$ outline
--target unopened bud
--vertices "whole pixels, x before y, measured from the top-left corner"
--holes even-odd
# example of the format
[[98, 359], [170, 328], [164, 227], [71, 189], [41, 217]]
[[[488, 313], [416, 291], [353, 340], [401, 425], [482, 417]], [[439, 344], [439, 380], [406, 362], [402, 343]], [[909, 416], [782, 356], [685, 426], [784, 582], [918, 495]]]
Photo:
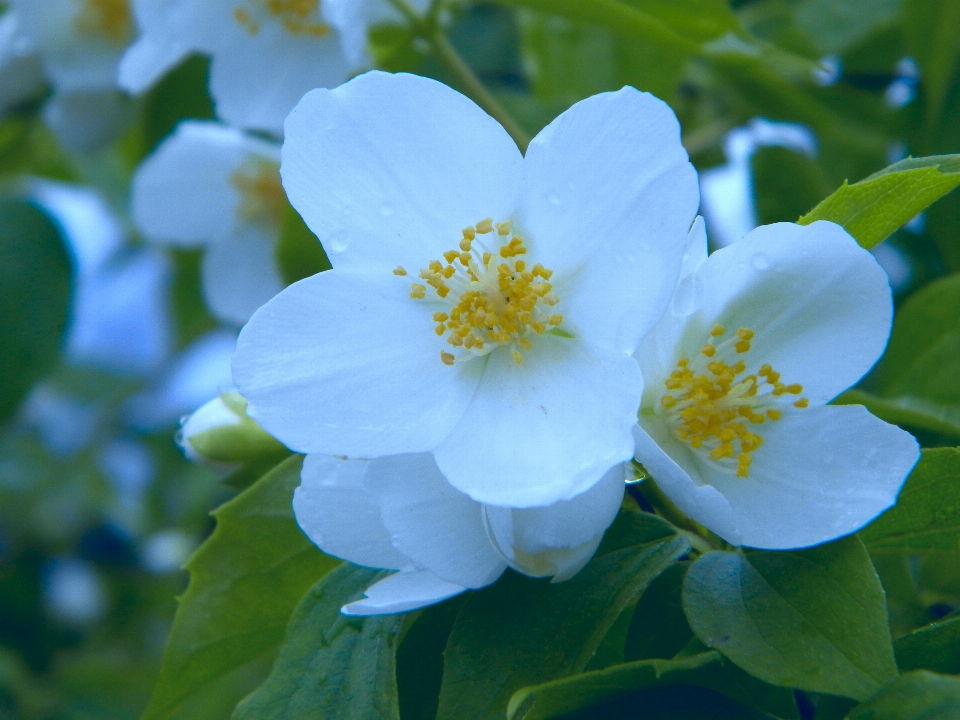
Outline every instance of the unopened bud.
[[185, 419], [177, 439], [189, 459], [200, 462], [206, 462], [228, 470], [265, 457], [280, 455], [287, 452], [283, 445], [265, 431], [246, 414], [246, 401], [234, 391], [224, 393], [205, 404]]

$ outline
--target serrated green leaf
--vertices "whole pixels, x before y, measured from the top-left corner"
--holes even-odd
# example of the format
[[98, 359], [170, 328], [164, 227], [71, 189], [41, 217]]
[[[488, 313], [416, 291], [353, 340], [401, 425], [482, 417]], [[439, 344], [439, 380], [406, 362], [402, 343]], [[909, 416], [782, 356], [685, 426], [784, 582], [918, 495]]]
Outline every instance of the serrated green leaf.
[[384, 574], [380, 571], [345, 564], [331, 572], [307, 592], [294, 613], [278, 658], [267, 680], [237, 707], [232, 720], [304, 720], [308, 718], [334, 718], [344, 720], [400, 720], [396, 675], [396, 655], [399, 633], [404, 620], [404, 615], [373, 616], [364, 618], [343, 616], [339, 611], [343, 605], [362, 596], [364, 590]]
[[891, 397], [879, 397], [858, 389], [845, 391], [830, 404], [843, 405], [863, 405], [874, 415], [889, 423], [929, 431], [960, 440], [960, 404], [943, 404], [910, 395], [903, 395]]
[[932, 623], [894, 641], [894, 649], [898, 667], [903, 671], [923, 669], [941, 673], [954, 674], [960, 673], [960, 617], [954, 617], [938, 622]]
[[[191, 716], [181, 714], [194, 698], [203, 694], [208, 687], [249, 664], [271, 657], [282, 640], [291, 614], [306, 591], [340, 562], [321, 554], [300, 530], [293, 517], [291, 506], [293, 490], [298, 486], [302, 456], [290, 457], [244, 492], [215, 511], [217, 529], [186, 564], [192, 578], [186, 592], [181, 597], [156, 687], [142, 720], [157, 720]], [[251, 689], [248, 685], [234, 701]]]
[[960, 678], [938, 675], [922, 670], [905, 674], [885, 688], [868, 702], [862, 704], [853, 709], [848, 716], [848, 720], [956, 720], [960, 706]]
[[275, 251], [279, 269], [284, 282], [289, 284], [323, 271], [331, 269], [331, 264], [319, 240], [308, 227], [300, 215], [290, 204], [286, 202], [279, 239]]
[[524, 688], [514, 694], [508, 707], [507, 720], [545, 720], [581, 710], [624, 695], [653, 687], [672, 685], [691, 685], [709, 688], [756, 710], [772, 713], [781, 718], [799, 718], [792, 691], [768, 685], [751, 677], [715, 652], [711, 651], [677, 660], [651, 659], [613, 666], [602, 670], [584, 673], [532, 687]]
[[886, 512], [862, 531], [859, 537], [872, 549], [907, 549], [915, 551], [932, 550], [960, 550], [960, 450], [951, 448], [923, 449], [920, 461], [907, 480], [895, 506]]
[[800, 224], [810, 224], [818, 220], [827, 220], [841, 225], [865, 248], [872, 249], [899, 228], [960, 184], [960, 172], [956, 172], [957, 156], [933, 156], [925, 158], [910, 158], [852, 185], [846, 183], [798, 220]]
[[509, 571], [495, 584], [471, 595], [457, 619], [447, 645], [438, 718], [502, 719], [511, 695], [522, 687], [538, 684], [581, 671], [621, 612], [638, 598], [647, 584], [689, 548], [687, 541], [656, 516], [623, 510], [592, 561], [571, 580], [555, 584], [529, 578]]
[[883, 590], [863, 544], [854, 536], [814, 548], [791, 551], [712, 552], [701, 556], [687, 572], [683, 589], [684, 608], [692, 629], [704, 644], [723, 653], [746, 671], [767, 683], [865, 700], [896, 675]]
[[0, 203], [0, 339], [0, 378], [0, 423], [4, 422], [16, 409], [33, 384], [51, 370], [59, 356], [61, 344], [68, 320], [72, 290], [71, 263], [57, 226], [40, 209], [28, 203], [3, 199]]

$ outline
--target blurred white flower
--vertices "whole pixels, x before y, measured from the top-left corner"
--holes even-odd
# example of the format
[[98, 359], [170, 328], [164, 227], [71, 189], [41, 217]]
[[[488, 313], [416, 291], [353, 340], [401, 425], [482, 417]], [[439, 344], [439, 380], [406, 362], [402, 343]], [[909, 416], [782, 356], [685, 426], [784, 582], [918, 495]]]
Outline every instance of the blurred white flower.
[[310, 92], [287, 119], [282, 172], [289, 198], [322, 242], [335, 268], [293, 284], [257, 312], [242, 332], [232, 368], [238, 389], [249, 402], [249, 414], [284, 444], [301, 452], [366, 457], [431, 451], [448, 482], [478, 502], [513, 507], [544, 506], [582, 494], [633, 453], [631, 433], [642, 389], [639, 367], [630, 353], [663, 312], [672, 293], [698, 203], [696, 175], [680, 142], [678, 121], [664, 102], [630, 88], [589, 98], [570, 108], [533, 140], [524, 158], [502, 127], [468, 99], [440, 83], [420, 77], [371, 72], [335, 89]]
[[279, 147], [216, 122], [183, 122], [137, 170], [132, 183], [132, 212], [135, 224], [147, 240], [179, 246], [202, 246], [206, 248], [202, 270], [204, 295], [213, 314], [222, 320], [240, 325], [245, 323], [256, 309], [280, 291], [283, 285], [274, 256], [286, 201], [279, 174]]
[[641, 344], [637, 353], [646, 383], [636, 433], [636, 456], [681, 511], [733, 544], [776, 549], [810, 546], [854, 532], [891, 505], [920, 454], [915, 440], [907, 433], [874, 417], [862, 406], [826, 406], [831, 399], [861, 379], [883, 352], [891, 327], [892, 303], [887, 278], [875, 259], [838, 225], [821, 221], [806, 227], [788, 223], [761, 226], [739, 241], [707, 257], [705, 234], [691, 249], [671, 309]]
[[618, 464], [586, 493], [547, 507], [522, 509], [488, 506], [472, 500], [447, 482], [429, 453], [383, 457], [371, 462], [310, 454], [304, 461], [301, 485], [294, 494], [294, 511], [301, 528], [324, 552], [358, 564], [399, 571], [368, 588], [366, 598], [343, 607], [344, 614], [367, 615], [406, 612], [494, 582], [508, 565], [525, 574], [561, 581], [574, 576], [593, 555], [605, 531], [616, 515], [624, 494], [624, 467]]
[[29, 39], [22, 35], [18, 14], [9, 11], [0, 18], [0, 113], [4, 113], [20, 104], [41, 98], [47, 86], [46, 75]]

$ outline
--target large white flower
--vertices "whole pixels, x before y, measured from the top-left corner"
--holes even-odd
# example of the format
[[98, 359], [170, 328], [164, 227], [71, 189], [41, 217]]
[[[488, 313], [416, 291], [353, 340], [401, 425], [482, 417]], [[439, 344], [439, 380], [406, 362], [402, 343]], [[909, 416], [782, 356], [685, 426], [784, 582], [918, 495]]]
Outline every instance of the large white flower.
[[891, 328], [892, 302], [886, 276], [873, 257], [837, 225], [820, 221], [807, 227], [786, 223], [760, 227], [738, 242], [707, 256], [705, 235], [693, 246], [670, 310], [643, 341], [637, 353], [646, 382], [636, 435], [636, 456], [680, 510], [733, 544], [780, 549], [811, 546], [855, 531], [892, 504], [908, 472], [920, 456], [916, 441], [907, 433], [872, 416], [861, 406], [826, 406], [827, 402], [859, 380], [882, 354]]
[[570, 108], [535, 138], [524, 158], [503, 128], [467, 98], [437, 82], [420, 77], [371, 72], [335, 89], [310, 92], [287, 119], [281, 173], [290, 200], [322, 241], [335, 268], [292, 285], [256, 313], [241, 335], [234, 361], [234, 381], [250, 403], [249, 414], [287, 446], [303, 452], [367, 457], [431, 451], [450, 484], [480, 503], [518, 507], [547, 505], [585, 492], [613, 466], [632, 456], [632, 431], [642, 390], [640, 368], [630, 353], [663, 312], [674, 287], [698, 201], [696, 175], [680, 142], [677, 119], [663, 102], [631, 88], [592, 97]]
[[132, 182], [132, 214], [138, 228], [149, 240], [181, 246], [204, 246], [206, 250], [203, 261], [203, 288], [208, 305], [217, 317], [242, 326], [256, 309], [280, 291], [283, 286], [274, 257], [285, 201], [279, 174], [279, 148], [275, 145], [213, 122], [188, 121], [181, 124], [138, 169]]
[[366, 63], [366, 36], [370, 3], [380, 0], [195, 0], [133, 0], [141, 35], [121, 62], [120, 85], [139, 95], [192, 51], [212, 56], [210, 89], [219, 116], [232, 125], [280, 134], [287, 114], [307, 91], [319, 87], [336, 87]]
[[406, 612], [494, 582], [508, 565], [528, 575], [562, 581], [575, 575], [594, 554], [603, 534], [616, 515], [624, 494], [624, 468], [618, 464], [588, 491], [568, 501], [541, 508], [521, 509], [487, 506], [470, 499], [447, 482], [429, 453], [384, 457], [370, 462], [310, 454], [304, 461], [301, 485], [294, 494], [294, 511], [301, 528], [324, 552], [358, 564], [400, 571], [370, 586], [364, 599], [343, 607], [346, 614], [366, 615]]

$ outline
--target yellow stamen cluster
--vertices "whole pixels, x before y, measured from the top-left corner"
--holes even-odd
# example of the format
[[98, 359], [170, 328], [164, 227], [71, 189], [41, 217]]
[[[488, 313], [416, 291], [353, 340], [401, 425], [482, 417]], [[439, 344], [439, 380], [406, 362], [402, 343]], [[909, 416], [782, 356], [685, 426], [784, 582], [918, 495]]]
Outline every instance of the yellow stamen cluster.
[[[449, 311], [434, 312], [435, 332], [457, 351], [468, 351], [471, 356], [482, 355], [501, 345], [512, 345], [512, 357], [517, 364], [523, 363], [523, 352], [532, 348], [532, 338], [562, 324], [563, 314], [549, 312], [559, 301], [549, 281], [553, 273], [538, 263], [529, 268], [523, 258], [528, 250], [522, 238], [512, 234], [510, 221], [496, 224], [489, 218], [464, 229], [458, 248], [443, 253], [443, 261], [433, 260], [418, 274], [423, 283], [412, 283], [410, 298], [425, 299], [428, 291], [450, 305]], [[443, 351], [440, 358], [444, 364], [454, 365], [455, 355]], [[399, 266], [393, 274], [406, 276], [406, 270]]]
[[79, 13], [74, 20], [74, 27], [81, 34], [101, 36], [118, 43], [126, 41], [131, 37], [133, 28], [130, 6], [128, 0], [83, 0], [82, 7]]
[[279, 173], [279, 163], [262, 158], [249, 158], [230, 176], [230, 182], [242, 197], [237, 209], [242, 221], [260, 226], [270, 232], [281, 227], [286, 200]]
[[252, 35], [256, 35], [262, 27], [256, 16], [262, 16], [264, 11], [268, 15], [279, 19], [285, 30], [294, 35], [301, 35], [319, 38], [328, 35], [331, 29], [326, 23], [313, 19], [319, 17], [320, 0], [248, 0], [248, 4], [253, 4], [256, 10], [238, 5], [233, 11], [234, 19]]
[[[799, 395], [804, 390], [800, 384], [786, 385], [780, 381], [780, 375], [768, 364], [763, 364], [756, 374], [746, 375], [746, 363], [742, 358], [731, 364], [721, 359], [714, 359], [717, 354], [728, 355], [731, 343], [735, 354], [744, 355], [749, 352], [754, 333], [746, 328], [739, 329], [735, 336], [718, 346], [712, 342], [726, 333], [726, 329], [716, 324], [710, 331], [710, 339], [699, 352], [705, 359], [690, 360], [681, 356], [676, 367], [664, 384], [670, 393], [662, 396], [661, 403], [677, 438], [689, 444], [691, 448], [707, 450], [711, 459], [718, 461], [735, 457], [737, 477], [748, 477], [753, 453], [763, 442], [761, 435], [754, 431], [768, 420], [775, 422], [782, 418], [782, 410], [776, 406], [783, 395]], [[809, 403], [805, 397], [793, 403], [796, 408], [806, 408]]]

